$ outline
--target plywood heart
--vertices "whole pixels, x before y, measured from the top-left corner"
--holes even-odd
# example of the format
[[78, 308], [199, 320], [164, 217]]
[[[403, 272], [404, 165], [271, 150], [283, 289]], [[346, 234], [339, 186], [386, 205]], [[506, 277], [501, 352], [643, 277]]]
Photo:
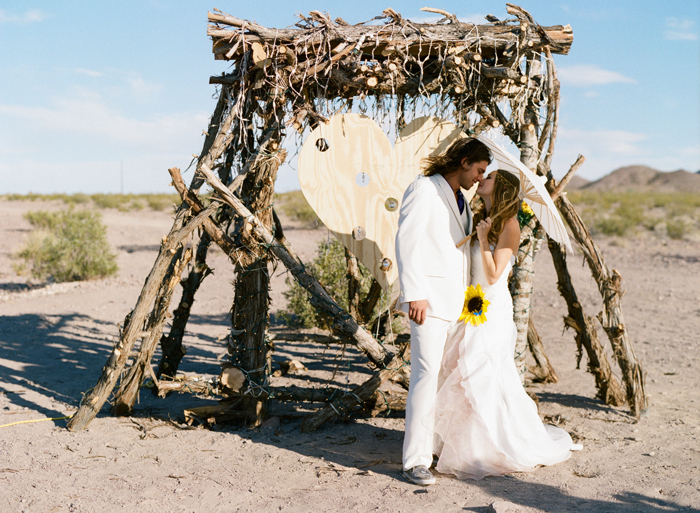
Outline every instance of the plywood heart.
[[453, 124], [435, 117], [416, 118], [401, 131], [394, 148], [380, 127], [371, 118], [358, 114], [341, 114], [331, 118], [327, 124], [322, 124], [312, 132], [304, 143], [298, 159], [298, 173], [302, 192], [318, 216], [339, 241], [365, 265], [386, 291], [398, 278], [395, 254], [394, 241], [398, 225], [399, 212], [404, 191], [420, 172], [422, 159], [430, 155], [442, 153], [455, 138], [467, 136]]

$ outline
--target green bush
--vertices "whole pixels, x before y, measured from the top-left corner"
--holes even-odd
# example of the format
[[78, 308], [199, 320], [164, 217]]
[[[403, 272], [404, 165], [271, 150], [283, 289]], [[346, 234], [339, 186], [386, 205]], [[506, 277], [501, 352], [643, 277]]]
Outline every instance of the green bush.
[[594, 227], [597, 232], [607, 235], [624, 236], [633, 225], [629, 219], [613, 215], [606, 218], [600, 218], [595, 222]]
[[153, 210], [160, 211], [166, 210], [166, 209], [171, 207], [173, 204], [178, 205], [181, 203], [181, 198], [176, 194], [146, 194], [144, 198], [149, 207]]
[[27, 272], [37, 279], [46, 279], [50, 277], [56, 282], [76, 281], [104, 277], [114, 274], [117, 270], [114, 254], [110, 252], [106, 237], [106, 228], [102, 225], [99, 213], [86, 210], [71, 210], [56, 212], [39, 211], [26, 213], [25, 218], [37, 229], [30, 236], [26, 245], [16, 256], [24, 262], [17, 266], [18, 272]]
[[685, 220], [669, 216], [666, 223], [667, 231], [669, 238], [677, 240], [682, 240], [686, 234], [689, 230], [689, 225]]
[[[335, 239], [331, 241], [322, 241], [318, 244], [317, 255], [311, 264], [307, 266], [307, 271], [319, 281], [342, 309], [348, 310], [347, 265], [344, 246]], [[332, 323], [331, 318], [325, 314], [316, 310], [309, 302], [310, 294], [293, 279], [287, 278], [289, 289], [284, 294], [288, 302], [288, 309], [280, 313], [284, 318], [303, 327], [308, 328], [318, 327], [328, 329]], [[368, 269], [360, 263], [360, 270], [361, 282], [360, 297], [363, 298], [367, 295], [373, 279]], [[296, 316], [295, 320], [292, 314]]]

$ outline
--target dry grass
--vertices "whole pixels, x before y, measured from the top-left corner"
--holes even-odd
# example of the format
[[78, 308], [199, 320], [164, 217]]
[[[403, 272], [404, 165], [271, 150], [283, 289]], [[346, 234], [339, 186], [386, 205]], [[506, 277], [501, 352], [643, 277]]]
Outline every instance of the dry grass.
[[687, 193], [620, 192], [573, 191], [568, 193], [568, 197], [577, 208], [586, 224], [593, 234], [599, 234], [623, 237], [643, 234], [645, 232], [661, 237], [669, 237], [675, 239], [684, 239], [700, 232], [700, 195]]
[[82, 193], [70, 194], [40, 194], [30, 193], [25, 195], [15, 194], [10, 194], [0, 197], [9, 201], [60, 201], [69, 206], [81, 204], [87, 206], [91, 205], [100, 209], [116, 209], [122, 211], [135, 211], [142, 210], [147, 207], [153, 210], [161, 211], [180, 204], [181, 200], [178, 194], [99, 194], [87, 195]]
[[291, 218], [301, 222], [309, 227], [316, 227], [322, 225], [322, 223], [314, 211], [311, 207], [301, 191], [292, 191], [286, 193], [276, 194], [274, 199], [275, 207], [280, 210], [286, 215]]
[[30, 235], [25, 246], [16, 256], [19, 261], [15, 268], [19, 274], [30, 274], [34, 279], [45, 280], [50, 279], [57, 282], [79, 281], [109, 276], [117, 272], [116, 258], [109, 248], [106, 236], [106, 229], [102, 223], [99, 212], [84, 209], [76, 210], [71, 209], [57, 212], [41, 211], [26, 212], [25, 217], [35, 229]]

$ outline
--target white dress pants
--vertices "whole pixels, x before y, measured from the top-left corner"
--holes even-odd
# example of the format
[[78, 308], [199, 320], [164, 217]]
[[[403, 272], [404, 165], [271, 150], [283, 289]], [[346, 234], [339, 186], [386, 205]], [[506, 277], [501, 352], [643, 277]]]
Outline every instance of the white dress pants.
[[446, 342], [454, 333], [459, 324], [459, 321], [448, 321], [433, 317], [427, 317], [422, 326], [410, 321], [411, 349], [411, 364], [410, 383], [406, 406], [405, 434], [403, 448], [403, 468], [407, 470], [419, 465], [423, 465], [430, 469], [433, 459], [433, 427], [432, 422], [440, 368]]

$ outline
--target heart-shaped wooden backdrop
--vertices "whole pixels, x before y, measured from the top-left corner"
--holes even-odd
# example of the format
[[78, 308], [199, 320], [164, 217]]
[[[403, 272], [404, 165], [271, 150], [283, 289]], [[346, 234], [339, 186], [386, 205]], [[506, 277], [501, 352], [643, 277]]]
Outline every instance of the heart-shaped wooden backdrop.
[[303, 144], [298, 160], [298, 175], [303, 194], [318, 216], [339, 241], [365, 265], [386, 291], [398, 278], [394, 244], [402, 198], [405, 190], [421, 171], [421, 162], [423, 158], [444, 152], [457, 137], [467, 136], [453, 124], [436, 117], [423, 117], [415, 119], [401, 131], [394, 148], [381, 128], [369, 117], [358, 114], [341, 114], [331, 118], [327, 124], [322, 124], [314, 130]]

